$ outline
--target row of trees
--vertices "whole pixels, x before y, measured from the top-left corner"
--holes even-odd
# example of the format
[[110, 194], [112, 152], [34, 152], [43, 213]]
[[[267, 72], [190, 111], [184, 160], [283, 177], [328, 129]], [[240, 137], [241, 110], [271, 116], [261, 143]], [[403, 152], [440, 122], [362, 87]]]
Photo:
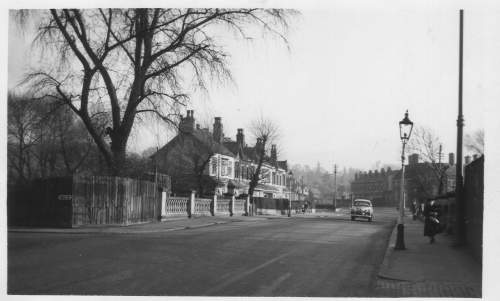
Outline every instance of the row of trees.
[[[26, 94], [22, 95], [11, 92], [8, 95], [8, 134], [7, 145], [8, 177], [9, 183], [16, 183], [20, 184], [36, 178], [42, 178], [71, 175], [75, 173], [106, 174], [107, 170], [105, 160], [96, 147], [82, 122], [60, 101], [49, 97], [37, 98]], [[123, 167], [123, 173], [132, 176], [139, 176], [150, 165], [148, 157], [135, 154], [128, 154], [126, 163]], [[106, 121], [101, 122], [100, 133], [104, 132]]]
[[[333, 199], [334, 189], [334, 176], [333, 171], [329, 171], [323, 167], [318, 163], [315, 168], [311, 168], [310, 166], [297, 164], [292, 167], [292, 171], [297, 178], [300, 178], [303, 184], [316, 190], [316, 192], [320, 194], [318, 197], [325, 200], [329, 199]], [[350, 167], [346, 169], [345, 167], [337, 172], [337, 196], [338, 198], [345, 194], [350, 193], [350, 183], [354, 178], [355, 174], [358, 170]]]

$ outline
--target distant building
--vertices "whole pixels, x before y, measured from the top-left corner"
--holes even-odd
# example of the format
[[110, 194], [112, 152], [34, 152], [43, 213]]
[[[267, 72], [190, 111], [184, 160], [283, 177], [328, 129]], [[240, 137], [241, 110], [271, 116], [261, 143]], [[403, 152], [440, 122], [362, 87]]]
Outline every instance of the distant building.
[[[408, 163], [405, 167], [405, 196], [407, 207], [409, 203], [415, 201], [418, 203], [423, 202], [427, 199], [448, 191], [453, 191], [455, 186], [455, 180], [454, 159], [453, 154], [449, 154], [449, 163], [441, 163], [419, 162], [419, 158], [418, 154], [411, 154], [408, 158]], [[375, 206], [398, 206], [400, 198], [401, 170], [392, 171], [391, 169], [383, 170], [377, 171], [361, 172], [356, 174], [354, 181], [351, 182], [351, 188], [354, 198], [364, 198], [372, 200]]]
[[378, 170], [366, 172], [360, 172], [355, 174], [355, 179], [351, 183], [351, 190], [354, 198], [372, 199], [374, 206], [391, 206], [396, 204], [393, 193], [393, 181], [394, 175], [398, 172], [392, 171], [390, 167], [386, 171], [383, 167], [379, 172]]

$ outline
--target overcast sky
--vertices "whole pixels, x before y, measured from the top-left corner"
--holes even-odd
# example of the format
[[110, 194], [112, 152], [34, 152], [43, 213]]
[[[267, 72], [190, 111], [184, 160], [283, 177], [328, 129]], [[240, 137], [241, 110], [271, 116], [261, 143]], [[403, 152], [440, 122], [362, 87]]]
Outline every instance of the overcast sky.
[[[235, 80], [235, 85], [211, 87], [208, 95], [197, 93], [192, 96], [195, 115], [205, 121], [208, 117], [221, 116], [223, 122], [225, 135], [235, 138], [237, 128], [248, 128], [250, 120], [262, 114], [275, 120], [281, 128], [282, 138], [280, 142], [281, 158], [290, 162], [315, 166], [317, 162], [330, 170], [333, 163], [342, 166], [369, 169], [377, 162], [398, 164], [400, 156], [399, 123], [407, 109], [416, 126], [431, 127], [443, 142], [444, 153], [455, 152], [458, 87], [458, 46], [459, 14], [457, 5], [431, 5], [432, 1], [423, 1], [424, 5], [391, 6], [351, 5], [341, 0], [329, 5], [300, 6], [302, 14], [292, 25], [289, 35], [289, 49], [277, 39], [266, 38], [250, 43], [226, 39], [231, 58], [231, 67]], [[464, 54], [464, 100], [465, 134], [486, 127], [485, 122], [493, 95], [484, 86], [497, 78], [498, 70], [491, 67], [491, 59], [497, 55], [491, 38], [499, 33], [499, 10], [473, 6], [465, 9]], [[29, 51], [29, 35], [21, 36], [11, 27], [9, 31], [9, 88], [13, 87], [30, 64], [35, 64]], [[156, 146], [158, 136], [162, 145], [172, 136], [151, 127], [131, 140], [133, 150], [140, 151], [150, 146]]]

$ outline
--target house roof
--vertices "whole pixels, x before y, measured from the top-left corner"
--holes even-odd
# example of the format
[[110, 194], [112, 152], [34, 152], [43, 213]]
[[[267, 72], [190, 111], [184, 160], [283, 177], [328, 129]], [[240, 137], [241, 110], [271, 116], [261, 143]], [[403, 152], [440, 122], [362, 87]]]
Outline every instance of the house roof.
[[191, 133], [185, 133], [179, 134], [172, 139], [159, 150], [150, 157], [153, 158], [160, 153], [167, 152], [173, 147], [179, 143], [181, 143], [183, 139], [193, 139], [200, 144], [200, 146], [205, 148], [216, 154], [220, 154], [228, 156], [235, 157], [235, 156], [227, 147], [220, 143], [214, 140], [210, 132], [206, 131], [202, 129], [196, 129]]
[[233, 157], [235, 156], [226, 146], [214, 140], [213, 137], [210, 132], [202, 130], [194, 130], [193, 132], [193, 136], [199, 141], [204, 144], [209, 148], [215, 153]]
[[288, 170], [287, 161], [288, 160], [283, 160], [285, 161], [277, 161], [276, 164], [277, 162], [277, 167], [285, 170]]
[[239, 154], [240, 159], [248, 161], [250, 161], [250, 159], [247, 155], [244, 150], [244, 148], [240, 147], [239, 143], [235, 141], [224, 141], [223, 144], [226, 148], [234, 154], [234, 156], [238, 156]]

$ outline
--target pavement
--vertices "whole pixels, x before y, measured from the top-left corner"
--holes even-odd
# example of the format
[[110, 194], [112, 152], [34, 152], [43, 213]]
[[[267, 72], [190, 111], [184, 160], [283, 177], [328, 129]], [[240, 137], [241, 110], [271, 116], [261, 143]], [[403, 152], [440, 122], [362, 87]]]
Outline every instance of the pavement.
[[164, 232], [205, 227], [236, 222], [254, 222], [269, 218], [264, 216], [252, 216], [248, 217], [244, 216], [214, 216], [201, 216], [192, 218], [184, 217], [168, 217], [159, 222], [152, 222], [128, 225], [84, 225], [71, 228], [18, 227], [9, 227], [8, 232], [27, 232], [31, 233], [35, 232], [44, 233], [63, 233], [67, 234], [72, 233], [78, 234], [101, 233], [129, 234], [152, 233]]
[[480, 298], [482, 294], [482, 263], [473, 258], [469, 250], [465, 247], [458, 248], [453, 246], [453, 236], [442, 234], [437, 235], [435, 244], [429, 244], [429, 238], [423, 236], [423, 222], [419, 220], [412, 220], [409, 215], [405, 219], [404, 237], [406, 250], [394, 250], [397, 233], [397, 224], [393, 231], [376, 282], [376, 291], [380, 297], [459, 297]]
[[[191, 218], [185, 217], [164, 217], [161, 222], [150, 222], [127, 225], [87, 225], [75, 226], [71, 228], [43, 227], [31, 227], [9, 226], [8, 232], [51, 233], [73, 233], [78, 234], [101, 233], [131, 234], [144, 233], [149, 233], [166, 232], [179, 230], [190, 229], [237, 222], [255, 222], [268, 219], [283, 218], [288, 218], [287, 215], [259, 215], [255, 216], [195, 216]], [[292, 213], [293, 217], [307, 218], [324, 217], [332, 217], [345, 215], [346, 210], [339, 210], [337, 212], [312, 214]]]

